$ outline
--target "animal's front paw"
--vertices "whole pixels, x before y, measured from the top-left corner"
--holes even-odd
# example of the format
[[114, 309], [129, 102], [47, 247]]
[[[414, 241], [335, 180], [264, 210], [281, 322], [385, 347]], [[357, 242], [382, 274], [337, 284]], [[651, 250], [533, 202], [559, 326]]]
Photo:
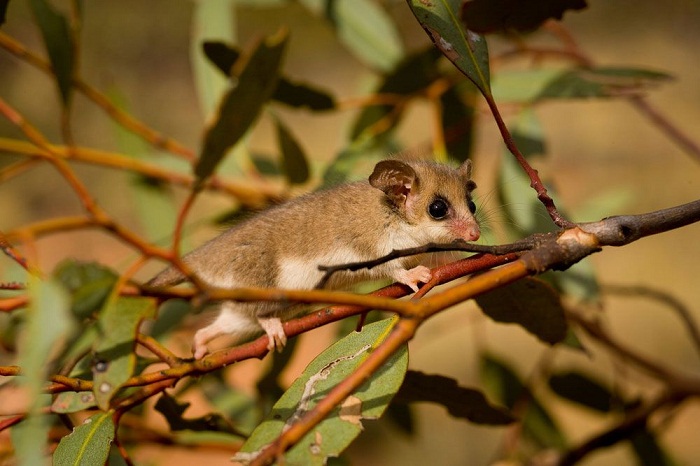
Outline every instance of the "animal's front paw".
[[194, 358], [198, 360], [203, 358], [208, 352], [208, 348], [205, 344], [217, 335], [211, 335], [210, 327], [206, 327], [201, 329], [195, 333], [193, 344], [193, 350]]
[[281, 320], [276, 317], [268, 317], [266, 318], [258, 317], [258, 322], [268, 336], [269, 341], [267, 347], [269, 351], [274, 351], [281, 352], [286, 344], [287, 340], [287, 337], [282, 326]]
[[418, 283], [426, 283], [430, 281], [432, 277], [432, 274], [429, 268], [420, 265], [411, 269], [398, 271], [395, 275], [395, 279], [399, 282], [408, 286], [416, 293], [418, 290]]

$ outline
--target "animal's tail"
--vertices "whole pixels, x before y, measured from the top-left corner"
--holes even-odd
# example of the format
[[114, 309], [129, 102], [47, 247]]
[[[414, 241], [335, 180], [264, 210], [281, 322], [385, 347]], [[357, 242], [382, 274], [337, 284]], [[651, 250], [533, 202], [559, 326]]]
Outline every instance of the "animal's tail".
[[168, 267], [159, 273], [145, 284], [148, 286], [154, 288], [161, 287], [173, 286], [185, 281], [186, 277], [180, 271], [173, 267]]

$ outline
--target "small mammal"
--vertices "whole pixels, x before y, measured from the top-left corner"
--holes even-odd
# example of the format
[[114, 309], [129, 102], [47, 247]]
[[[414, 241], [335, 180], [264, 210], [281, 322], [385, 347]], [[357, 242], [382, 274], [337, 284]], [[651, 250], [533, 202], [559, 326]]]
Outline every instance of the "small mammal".
[[[184, 260], [201, 279], [212, 286], [223, 288], [250, 287], [270, 287], [286, 289], [312, 289], [322, 277], [318, 265], [332, 265], [371, 260], [385, 255], [393, 250], [419, 246], [432, 242], [450, 242], [457, 239], [472, 241], [479, 239], [480, 229], [474, 215], [476, 208], [470, 194], [477, 185], [471, 180], [471, 164], [468, 160], [458, 168], [432, 162], [385, 160], [378, 163], [368, 180], [343, 185], [302, 196], [282, 205], [272, 208], [237, 225], [184, 256]], [[280, 321], [300, 312], [300, 307], [271, 302], [243, 303], [228, 301], [221, 303], [218, 317], [209, 325], [195, 333], [193, 349], [195, 358], [200, 359], [207, 353], [207, 343], [219, 335], [230, 334], [238, 340], [263, 330], [269, 338], [268, 350], [281, 349], [287, 341]], [[338, 272], [331, 277], [325, 288], [337, 289], [362, 280], [377, 278], [391, 278], [417, 291], [419, 282], [427, 282], [431, 277], [430, 271], [413, 256], [394, 260], [368, 270]], [[147, 283], [152, 287], [171, 286], [183, 282], [186, 278], [176, 269], [170, 266]]]

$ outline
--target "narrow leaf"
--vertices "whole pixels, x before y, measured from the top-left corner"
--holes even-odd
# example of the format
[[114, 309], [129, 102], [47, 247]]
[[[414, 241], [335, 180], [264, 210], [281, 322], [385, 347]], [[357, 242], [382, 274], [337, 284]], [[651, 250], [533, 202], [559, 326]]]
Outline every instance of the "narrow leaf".
[[[326, 91], [308, 84], [296, 83], [285, 77], [280, 77], [273, 95], [272, 99], [296, 108], [308, 108], [316, 111], [335, 109], [335, 99]], [[203, 43], [203, 50], [208, 59], [227, 77], [232, 77], [233, 68], [240, 56], [240, 52], [237, 48], [221, 42], [210, 41]]]
[[30, 304], [26, 314], [26, 323], [19, 351], [19, 364], [22, 368], [23, 377], [18, 379], [26, 391], [27, 400], [30, 400], [27, 419], [13, 430], [13, 440], [20, 465], [45, 465], [42, 439], [48, 438], [49, 419], [40, 411], [51, 402], [50, 397], [42, 393], [51, 359], [55, 356], [66, 342], [75, 326], [69, 310], [70, 303], [68, 295], [63, 287], [54, 281], [44, 281], [31, 277], [29, 285]]
[[41, 32], [58, 86], [64, 107], [69, 105], [70, 101], [75, 61], [74, 55], [75, 49], [68, 20], [62, 15], [46, 0], [30, 0], [30, 5]]
[[202, 151], [199, 159], [195, 167], [195, 174], [201, 182], [212, 174], [225, 155], [228, 149], [237, 143], [256, 119], [264, 104], [269, 100], [277, 85], [279, 71], [287, 42], [287, 32], [281, 31], [260, 43], [241, 72], [236, 86], [225, 95], [219, 109], [216, 119], [206, 132]]
[[529, 0], [525, 2], [521, 0], [472, 0], [464, 3], [461, 14], [463, 20], [469, 29], [479, 33], [502, 32], [529, 32], [538, 28], [542, 23], [551, 18], [561, 20], [566, 10], [580, 10], [587, 7], [586, 0]]
[[478, 424], [495, 425], [502, 425], [512, 423], [515, 418], [504, 408], [492, 405], [480, 391], [473, 389], [459, 386], [454, 379], [439, 375], [430, 375], [416, 371], [408, 371], [395, 400], [399, 402], [431, 402], [444, 406], [452, 416], [465, 419]]
[[589, 408], [602, 412], [608, 412], [616, 406], [621, 408], [625, 403], [618, 399], [615, 395], [600, 383], [587, 376], [577, 372], [567, 372], [552, 375], [549, 380], [549, 384], [553, 391], [562, 397]]
[[[254, 457], [258, 451], [273, 440], [286, 428], [306, 413], [330, 390], [358, 367], [368, 356], [390, 333], [396, 319], [387, 319], [365, 326], [361, 332], [354, 332], [337, 342], [312, 361], [302, 374], [276, 403], [267, 419], [256, 428], [234, 459], [241, 461]], [[343, 402], [340, 406], [288, 451], [285, 457], [288, 464], [323, 465], [329, 457], [336, 457], [362, 432], [362, 419], [376, 419], [383, 413], [394, 394], [398, 391], [406, 371], [408, 358], [407, 348], [405, 347], [387, 361], [378, 372], [372, 374], [369, 380]]]
[[409, 0], [409, 5], [416, 18], [439, 50], [463, 73], [471, 80], [484, 95], [490, 95], [490, 76], [487, 44], [483, 36], [465, 29], [459, 17], [460, 0]]
[[136, 356], [134, 352], [135, 338], [140, 322], [144, 319], [153, 317], [155, 313], [155, 302], [152, 298], [114, 297], [107, 304], [100, 315], [98, 323], [102, 337], [98, 341], [94, 349], [95, 354], [93, 367], [94, 393], [98, 406], [104, 410], [109, 409], [109, 403], [112, 397], [132, 374], [136, 365]]
[[638, 94], [647, 88], [672, 79], [668, 74], [650, 70], [630, 68], [596, 68], [594, 69], [579, 69], [564, 72], [552, 79], [538, 95], [538, 99], [565, 98], [577, 98], [610, 97]]
[[375, 2], [371, 0], [337, 0], [333, 1], [321, 0], [300, 0], [301, 3], [315, 13], [326, 17], [336, 29], [339, 40], [354, 54], [374, 67], [385, 71], [393, 68], [403, 56], [403, 46], [396, 24], [384, 10]]
[[567, 325], [562, 304], [558, 293], [551, 287], [540, 280], [530, 278], [526, 278], [511, 284], [480, 295], [476, 300], [483, 312], [497, 322], [510, 323], [515, 323], [520, 325], [539, 339], [544, 342], [552, 345], [562, 341], [567, 335]]
[[[236, 35], [236, 0], [209, 0], [193, 2], [192, 27], [192, 38], [190, 42], [190, 57], [195, 85], [201, 110], [206, 120], [210, 119], [214, 113], [218, 104], [229, 85], [228, 79], [211, 66], [207, 59], [202, 55], [200, 44], [213, 40], [227, 42], [234, 42]], [[228, 71], [224, 73], [228, 76]]]
[[87, 419], [80, 425], [74, 428], [72, 433], [62, 438], [53, 456], [54, 466], [93, 466], [106, 464], [115, 434], [115, 426], [112, 419], [113, 412], [100, 412]]
[[288, 181], [292, 184], [300, 184], [306, 182], [309, 177], [309, 166], [303, 149], [297, 140], [283, 122], [278, 118], [274, 118], [279, 149], [281, 157], [281, 164]]
[[9, 0], [0, 0], [0, 26], [4, 24], [6, 21], [6, 12], [9, 4]]

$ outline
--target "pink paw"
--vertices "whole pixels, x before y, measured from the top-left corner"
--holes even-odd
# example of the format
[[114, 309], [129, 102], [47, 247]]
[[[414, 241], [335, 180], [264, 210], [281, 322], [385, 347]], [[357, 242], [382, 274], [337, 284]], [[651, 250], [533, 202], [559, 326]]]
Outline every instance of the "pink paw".
[[287, 338], [280, 319], [276, 317], [266, 318], [258, 317], [258, 322], [268, 336], [269, 341], [267, 347], [269, 351], [274, 351], [281, 352], [286, 344]]
[[408, 270], [400, 270], [395, 275], [395, 279], [399, 282], [408, 286], [416, 293], [418, 290], [418, 282], [426, 283], [430, 281], [432, 277], [432, 274], [429, 268], [421, 265]]

